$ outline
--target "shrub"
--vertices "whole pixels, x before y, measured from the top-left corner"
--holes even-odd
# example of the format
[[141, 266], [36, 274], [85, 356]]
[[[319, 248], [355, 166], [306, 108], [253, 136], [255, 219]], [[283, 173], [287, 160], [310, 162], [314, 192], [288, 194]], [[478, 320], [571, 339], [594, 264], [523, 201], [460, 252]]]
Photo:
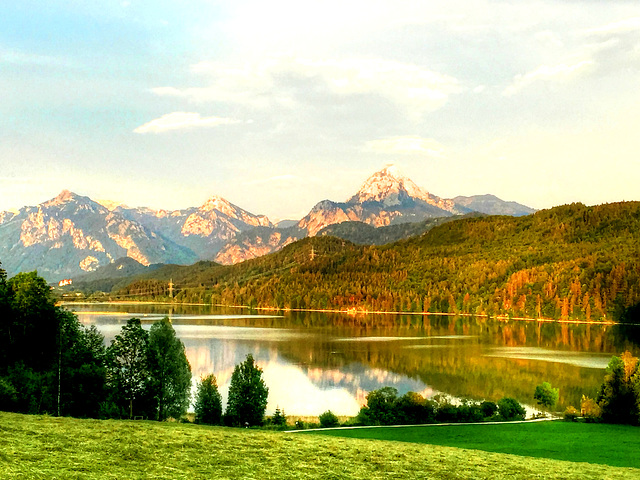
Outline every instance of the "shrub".
[[564, 414], [564, 419], [568, 421], [576, 421], [579, 415], [579, 413], [576, 408], [572, 406], [568, 406], [565, 411]]
[[484, 401], [480, 404], [480, 408], [485, 419], [493, 417], [497, 412], [498, 410], [498, 406], [495, 402], [489, 401]]
[[338, 417], [329, 410], [319, 415], [320, 426], [323, 428], [333, 428], [339, 426], [339, 421]]
[[0, 377], [0, 411], [13, 411], [17, 406], [18, 398], [18, 394], [16, 390], [9, 380], [4, 378]]
[[458, 421], [466, 423], [476, 423], [480, 422], [484, 419], [484, 415], [480, 407], [480, 405], [474, 402], [465, 402], [458, 407]]
[[458, 422], [458, 415], [459, 413], [458, 408], [450, 403], [446, 402], [446, 403], [439, 404], [436, 414], [436, 421], [446, 423], [451, 423]]
[[581, 401], [581, 407], [580, 414], [585, 418], [587, 422], [592, 423], [599, 422], [601, 415], [601, 409], [595, 400], [583, 395]]
[[498, 402], [498, 412], [501, 418], [506, 421], [511, 421], [524, 420], [526, 413], [525, 409], [521, 406], [519, 402], [513, 398], [505, 397]]
[[436, 406], [435, 402], [427, 400], [419, 394], [414, 392], [409, 392], [396, 400], [395, 404], [397, 421], [400, 424], [418, 424], [433, 423], [435, 419]]

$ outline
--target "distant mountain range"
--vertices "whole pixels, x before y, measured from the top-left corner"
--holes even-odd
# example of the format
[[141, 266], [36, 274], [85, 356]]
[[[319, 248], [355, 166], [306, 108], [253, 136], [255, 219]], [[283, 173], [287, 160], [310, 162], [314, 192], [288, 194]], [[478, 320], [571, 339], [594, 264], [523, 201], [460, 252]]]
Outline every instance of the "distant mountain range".
[[[215, 261], [224, 264], [232, 264], [276, 251], [297, 240], [310, 236], [315, 236], [328, 226], [349, 222], [359, 222], [374, 227], [384, 227], [467, 214], [475, 211], [489, 215], [493, 214], [519, 216], [531, 214], [536, 210], [514, 202], [506, 202], [492, 195], [461, 197], [454, 199], [443, 199], [422, 189], [392, 166], [387, 166], [367, 179], [358, 192], [345, 202], [336, 202], [324, 200], [315, 205], [309, 213], [295, 225], [284, 228], [266, 229], [253, 229], [240, 233], [217, 254]], [[364, 227], [353, 226], [352, 230]], [[376, 239], [371, 243], [380, 243]]]
[[[476, 212], [517, 216], [530, 214], [536, 210], [513, 202], [505, 202], [491, 195], [443, 199], [423, 190], [393, 167], [387, 167], [368, 178], [360, 190], [345, 202], [321, 201], [302, 220], [281, 222], [276, 228], [265, 215], [255, 215], [215, 195], [199, 207], [171, 211], [128, 207], [107, 202], [100, 203], [65, 190], [55, 198], [38, 206], [24, 207], [18, 212], [0, 212], [0, 262], [10, 276], [22, 271], [38, 270], [39, 274], [51, 281], [76, 277], [113, 263], [120, 258], [128, 257], [145, 266], [162, 263], [190, 264], [200, 260], [214, 260], [219, 263], [230, 264], [276, 251], [299, 239], [320, 234], [327, 235], [348, 230], [362, 237], [363, 228], [368, 230], [366, 243], [379, 243], [385, 239], [395, 240], [423, 228], [400, 228], [390, 235], [388, 230], [376, 233], [370, 229], [419, 222], [436, 218], [444, 218]], [[345, 222], [360, 222], [350, 227], [344, 226], [334, 231], [322, 229]]]

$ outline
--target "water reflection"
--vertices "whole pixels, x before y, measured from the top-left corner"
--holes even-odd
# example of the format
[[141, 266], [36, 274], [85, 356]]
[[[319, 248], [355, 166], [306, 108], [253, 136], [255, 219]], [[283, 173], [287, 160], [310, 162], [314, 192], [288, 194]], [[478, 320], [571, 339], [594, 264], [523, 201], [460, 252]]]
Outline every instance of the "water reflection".
[[149, 305], [107, 305], [73, 306], [82, 322], [98, 325], [108, 344], [132, 315], [141, 318], [146, 328], [165, 315], [171, 316], [177, 334], [184, 343], [195, 378], [211, 373], [215, 373], [225, 402], [233, 367], [251, 353], [264, 371], [264, 378], [270, 390], [268, 413], [279, 407], [290, 415], [316, 415], [328, 409], [338, 414], [353, 415], [364, 402], [367, 392], [385, 386], [394, 386], [402, 394], [410, 390], [429, 396], [443, 392], [457, 398], [497, 400], [505, 396], [515, 397], [524, 404], [533, 402], [532, 395], [537, 384], [547, 381], [560, 388], [560, 407], [579, 404], [582, 394], [595, 396], [604, 376], [604, 369], [610, 357], [629, 348], [636, 356], [640, 353], [637, 345], [615, 327], [600, 325], [577, 325], [415, 315], [408, 316], [370, 315], [355, 317], [345, 315], [295, 312], [284, 315], [254, 315], [212, 307]]
[[535, 360], [560, 363], [588, 368], [603, 369], [608, 365], [611, 356], [607, 354], [598, 354], [578, 352], [561, 352], [535, 347], [510, 347], [506, 348], [495, 348], [492, 353], [484, 354], [489, 357], [499, 357], [528, 360]]

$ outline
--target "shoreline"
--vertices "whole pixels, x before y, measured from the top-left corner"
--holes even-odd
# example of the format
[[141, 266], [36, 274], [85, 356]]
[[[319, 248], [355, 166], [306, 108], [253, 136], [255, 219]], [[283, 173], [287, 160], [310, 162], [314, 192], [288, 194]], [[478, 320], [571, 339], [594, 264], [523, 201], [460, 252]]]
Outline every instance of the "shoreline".
[[[573, 319], [553, 319], [547, 318], [513, 317], [506, 315], [492, 316], [484, 314], [438, 312], [412, 312], [390, 311], [351, 309], [299, 309], [268, 307], [251, 307], [247, 305], [234, 305], [181, 302], [143, 301], [115, 301], [59, 301], [55, 305], [93, 305], [106, 304], [129, 305], [157, 305], [180, 306], [209, 306], [273, 312], [306, 312], [332, 314], [341, 314], [353, 317], [359, 317], [367, 315], [399, 315], [422, 316], [426, 315], [477, 318], [483, 318], [489, 320], [495, 320], [503, 322], [516, 321], [547, 323], [593, 325], [600, 325], [609, 326], [622, 325], [622, 323], [609, 320], [600, 321]], [[631, 326], [640, 326], [640, 324], [623, 324]]]

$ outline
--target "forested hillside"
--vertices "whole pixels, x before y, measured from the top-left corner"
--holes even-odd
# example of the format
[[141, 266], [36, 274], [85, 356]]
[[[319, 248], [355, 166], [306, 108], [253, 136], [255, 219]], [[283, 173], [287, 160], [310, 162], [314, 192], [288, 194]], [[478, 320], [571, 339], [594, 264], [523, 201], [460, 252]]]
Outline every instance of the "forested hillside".
[[640, 202], [625, 202], [589, 207], [579, 204], [566, 205], [518, 218], [503, 216], [464, 219], [440, 225], [419, 236], [384, 246], [360, 246], [332, 237], [309, 238], [295, 243], [277, 253], [232, 266], [220, 266], [201, 263], [191, 267], [165, 267], [137, 280], [119, 294], [157, 297], [168, 296], [168, 281], [173, 278], [176, 300], [285, 308], [358, 309], [394, 311], [419, 311], [521, 316], [538, 318], [600, 320], [615, 320], [629, 307], [640, 302], [639, 276], [640, 272]]

